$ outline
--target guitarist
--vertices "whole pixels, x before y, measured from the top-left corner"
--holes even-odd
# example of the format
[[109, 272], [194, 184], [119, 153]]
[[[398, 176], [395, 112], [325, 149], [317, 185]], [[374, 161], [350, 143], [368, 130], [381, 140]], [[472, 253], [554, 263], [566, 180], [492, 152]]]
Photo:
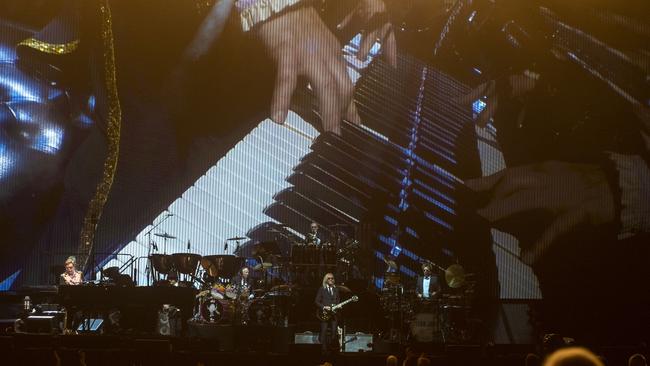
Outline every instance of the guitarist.
[[[339, 290], [335, 285], [335, 279], [333, 273], [328, 273], [323, 277], [322, 286], [318, 289], [315, 301], [316, 304], [321, 311], [329, 311], [333, 305], [339, 304], [340, 300]], [[337, 316], [330, 316], [329, 320], [321, 321], [320, 333], [319, 340], [322, 346], [322, 352], [327, 354], [328, 346], [332, 341], [337, 339]], [[328, 338], [328, 328], [331, 331]]]

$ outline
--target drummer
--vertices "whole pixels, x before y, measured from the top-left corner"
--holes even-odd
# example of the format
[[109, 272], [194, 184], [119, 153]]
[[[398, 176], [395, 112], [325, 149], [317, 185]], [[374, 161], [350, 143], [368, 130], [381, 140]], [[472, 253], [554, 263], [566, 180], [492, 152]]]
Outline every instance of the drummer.
[[440, 283], [438, 277], [432, 271], [432, 265], [429, 263], [424, 263], [422, 266], [423, 276], [418, 277], [416, 289], [418, 298], [429, 300], [436, 298], [440, 291]]
[[238, 272], [232, 279], [230, 285], [235, 287], [239, 297], [243, 293], [248, 293], [248, 299], [252, 299], [254, 295], [253, 292], [253, 285], [254, 281], [250, 276], [250, 269], [247, 267], [242, 267]]

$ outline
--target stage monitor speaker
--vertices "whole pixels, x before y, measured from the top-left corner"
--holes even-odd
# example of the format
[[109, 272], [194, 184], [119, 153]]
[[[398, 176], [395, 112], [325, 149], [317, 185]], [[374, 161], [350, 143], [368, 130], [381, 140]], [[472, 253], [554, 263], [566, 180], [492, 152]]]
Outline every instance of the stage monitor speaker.
[[102, 333], [102, 329], [104, 321], [103, 319], [95, 318], [85, 318], [79, 325], [77, 329], [77, 333]]
[[373, 350], [373, 335], [358, 332], [353, 334], [346, 334], [345, 348], [345, 352], [369, 352]]
[[25, 319], [24, 324], [24, 331], [28, 333], [35, 333], [48, 334], [59, 333], [61, 330], [61, 320], [59, 315], [55, 314], [44, 314], [42, 315], [30, 315]]

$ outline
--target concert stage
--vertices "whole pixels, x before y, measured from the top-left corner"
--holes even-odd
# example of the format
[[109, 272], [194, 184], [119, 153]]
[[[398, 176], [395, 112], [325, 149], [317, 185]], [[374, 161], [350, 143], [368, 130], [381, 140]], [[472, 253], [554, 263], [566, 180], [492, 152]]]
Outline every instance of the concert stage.
[[[92, 335], [52, 335], [18, 334], [0, 336], [0, 350], [3, 365], [56, 365], [55, 350], [61, 360], [61, 365], [80, 365], [79, 358], [84, 356], [86, 365], [199, 365], [318, 365], [326, 361], [338, 366], [348, 366], [383, 365], [387, 356], [391, 354], [398, 356], [400, 365], [405, 358], [406, 348], [397, 344], [377, 342], [371, 352], [345, 352], [324, 356], [320, 352], [320, 344], [287, 344], [276, 349], [277, 344], [270, 347], [258, 343], [265, 336], [253, 333], [259, 329], [247, 328], [251, 339], [258, 339], [249, 349], [220, 351], [219, 340], [193, 337], [147, 337]], [[535, 345], [456, 345], [423, 344], [412, 346], [418, 353], [425, 353], [433, 365], [514, 365], [523, 365], [526, 354], [537, 351]], [[628, 356], [644, 350], [633, 347], [605, 347], [594, 351], [606, 358], [608, 365], [625, 365]]]
[[[0, 351], [3, 356], [3, 364], [28, 365], [54, 365], [55, 357], [53, 351], [56, 350], [64, 365], [78, 365], [79, 351], [83, 351], [87, 365], [129, 365], [133, 363], [151, 365], [197, 365], [199, 361], [207, 365], [230, 365], [235, 364], [258, 365], [315, 365], [328, 361], [336, 365], [383, 365], [387, 355], [394, 354], [403, 359], [405, 352], [404, 348], [396, 344], [380, 344], [374, 345], [383, 349], [369, 352], [341, 353], [323, 357], [320, 352], [320, 345], [300, 344], [287, 344], [279, 349], [263, 346], [257, 349], [221, 351], [218, 339], [192, 338], [188, 337], [170, 338], [154, 337], [142, 338], [130, 336], [80, 335], [64, 335], [60, 336], [44, 335], [15, 334], [0, 336]], [[441, 346], [429, 344], [420, 346], [419, 351], [427, 354], [434, 364], [455, 365], [483, 365], [488, 364], [513, 365], [521, 365], [526, 353], [533, 351], [534, 346], [497, 346], [489, 348], [469, 345], [463, 346]], [[254, 334], [255, 329], [247, 329], [251, 339], [260, 339], [260, 335]], [[260, 347], [260, 343], [252, 346]]]

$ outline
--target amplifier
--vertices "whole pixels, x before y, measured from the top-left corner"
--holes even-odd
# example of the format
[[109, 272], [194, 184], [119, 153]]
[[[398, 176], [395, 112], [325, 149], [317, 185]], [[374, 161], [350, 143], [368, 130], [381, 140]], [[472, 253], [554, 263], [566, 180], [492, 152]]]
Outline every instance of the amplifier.
[[60, 312], [46, 312], [36, 315], [29, 315], [24, 322], [24, 331], [28, 333], [47, 333], [52, 334], [61, 333], [63, 326], [63, 320], [66, 313]]
[[318, 333], [314, 333], [307, 331], [308, 332], [296, 333], [295, 332], [294, 339], [294, 343], [297, 344], [320, 344], [319, 339], [319, 335]]

